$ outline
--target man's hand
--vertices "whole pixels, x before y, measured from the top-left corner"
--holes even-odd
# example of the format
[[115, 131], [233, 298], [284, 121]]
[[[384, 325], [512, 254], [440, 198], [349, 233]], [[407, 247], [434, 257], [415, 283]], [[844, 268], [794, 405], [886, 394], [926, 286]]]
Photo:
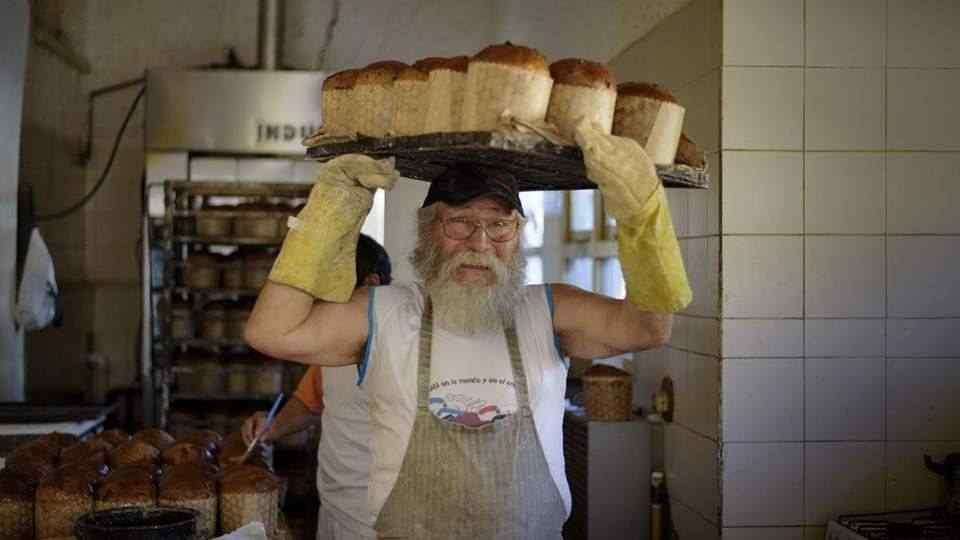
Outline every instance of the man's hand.
[[[254, 440], [266, 422], [267, 413], [263, 411], [258, 411], [246, 419], [242, 426], [241, 431], [244, 442], [248, 445]], [[274, 438], [274, 427], [270, 426], [260, 439], [260, 443], [267, 444], [273, 442]]]

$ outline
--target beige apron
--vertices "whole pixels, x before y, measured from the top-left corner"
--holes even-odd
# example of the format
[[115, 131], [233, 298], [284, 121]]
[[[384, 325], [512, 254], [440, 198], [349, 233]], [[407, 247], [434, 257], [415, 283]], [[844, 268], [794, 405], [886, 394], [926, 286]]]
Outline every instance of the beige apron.
[[380, 538], [439, 539], [521, 539], [525, 540], [560, 539], [566, 512], [560, 493], [551, 475], [535, 429], [515, 326], [507, 329], [506, 334], [518, 406], [516, 413], [477, 428], [473, 428], [438, 418], [428, 410], [432, 342], [433, 332], [431, 303], [426, 299], [421, 323], [418, 369], [417, 411], [410, 439], [396, 483], [384, 504], [375, 525]]

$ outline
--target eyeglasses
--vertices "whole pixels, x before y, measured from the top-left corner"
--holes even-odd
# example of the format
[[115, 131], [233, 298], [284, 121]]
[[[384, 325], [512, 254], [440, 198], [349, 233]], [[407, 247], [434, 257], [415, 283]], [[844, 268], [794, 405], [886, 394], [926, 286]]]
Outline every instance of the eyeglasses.
[[518, 220], [512, 219], [504, 219], [486, 222], [464, 218], [449, 218], [441, 222], [443, 231], [448, 238], [460, 241], [470, 239], [478, 228], [482, 228], [487, 237], [492, 241], [498, 243], [507, 242], [515, 238], [518, 230]]

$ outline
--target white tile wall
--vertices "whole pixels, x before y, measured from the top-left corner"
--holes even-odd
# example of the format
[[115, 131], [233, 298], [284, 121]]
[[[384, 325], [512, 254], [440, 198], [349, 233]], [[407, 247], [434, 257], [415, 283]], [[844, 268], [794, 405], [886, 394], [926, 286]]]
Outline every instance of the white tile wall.
[[804, 533], [803, 540], [824, 540], [826, 537], [826, 527], [816, 526], [808, 526], [803, 528]]
[[723, 265], [723, 317], [777, 318], [801, 317], [803, 310], [803, 286], [802, 239], [798, 237], [776, 236], [765, 237], [725, 236], [722, 257]]
[[723, 440], [740, 442], [783, 441], [800, 441], [803, 436], [803, 359], [750, 359], [724, 358], [721, 391]]
[[688, 235], [689, 209], [689, 190], [668, 190], [666, 193], [667, 201], [673, 224], [675, 233], [680, 240]]
[[960, 153], [904, 153], [886, 155], [887, 183], [887, 231], [891, 234], [960, 234], [960, 182], [957, 177], [960, 172]]
[[960, 422], [957, 418], [957, 413], [960, 409], [960, 394], [957, 390], [957, 383], [960, 379], [960, 358], [888, 358], [886, 373], [886, 401], [887, 441], [960, 441]]
[[719, 158], [719, 153], [708, 156], [707, 160], [715, 160], [716, 167], [711, 170], [711, 185], [709, 189], [691, 191], [689, 198], [689, 216], [688, 233], [692, 236], [719, 235], [720, 231], [720, 187], [722, 182]]
[[884, 256], [885, 242], [882, 237], [806, 237], [805, 275], [805, 314], [810, 317], [880, 317], [884, 315], [885, 298], [884, 293]]
[[689, 339], [687, 347], [690, 351], [704, 355], [719, 357], [721, 351], [720, 342], [721, 338], [720, 323], [718, 319], [695, 317], [689, 319], [690, 330]]
[[883, 507], [884, 470], [883, 442], [865, 443], [807, 443], [805, 447], [804, 504], [806, 525], [822, 525], [837, 514], [880, 511]]
[[798, 152], [760, 152], [724, 151], [722, 160], [723, 168], [722, 218], [725, 234], [800, 234], [803, 229], [803, 154]]
[[724, 319], [722, 332], [723, 344], [723, 358], [773, 357], [802, 357], [804, 353], [804, 321], [800, 319]]
[[723, 4], [723, 22], [724, 28], [723, 59], [724, 65], [798, 66], [803, 64], [803, 3], [790, 0], [726, 0]]
[[882, 150], [884, 141], [883, 70], [879, 68], [840, 69], [824, 68], [807, 68], [805, 76], [806, 89], [804, 96], [805, 143], [807, 150]]
[[804, 220], [805, 232], [809, 234], [879, 234], [884, 232], [884, 157], [882, 153], [807, 152], [804, 157]]
[[960, 268], [960, 236], [944, 237], [890, 237], [887, 241], [887, 264], [888, 314], [892, 317], [960, 317], [960, 280], [955, 269]]
[[[687, 369], [683, 394], [677, 394], [677, 408], [675, 416], [675, 422], [682, 423], [696, 433], [713, 440], [718, 440], [719, 434], [721, 372], [721, 364], [718, 358], [691, 353], [686, 356], [687, 364]], [[710, 458], [715, 461], [715, 455]]]
[[883, 434], [884, 358], [875, 358], [807, 358], [805, 362], [804, 388], [805, 392], [805, 440], [810, 441], [881, 441]]
[[693, 299], [690, 305], [686, 308], [685, 313], [706, 317], [717, 317], [719, 313], [719, 293], [720, 243], [718, 237], [710, 237], [685, 240], [681, 242], [681, 250], [684, 256], [684, 263], [688, 278], [693, 294]]
[[719, 511], [720, 489], [717, 454], [717, 442], [705, 438], [681, 426], [673, 425], [665, 428], [666, 481], [670, 491], [671, 499], [676, 500], [688, 506], [702, 516], [717, 516]]
[[705, 517], [681, 503], [675, 505], [671, 505], [671, 514], [678, 537], [702, 540], [719, 540], [720, 536], [720, 531], [717, 524], [707, 520]]
[[805, 30], [806, 66], [883, 66], [886, 14], [883, 8], [884, 0], [847, 0], [840, 2], [829, 0], [806, 0]]
[[803, 142], [803, 70], [799, 68], [756, 68], [726, 67], [722, 75], [722, 149], [801, 150]]
[[884, 319], [819, 319], [807, 318], [804, 322], [805, 354], [810, 357], [880, 357], [884, 355]]
[[803, 527], [723, 527], [723, 540], [803, 540]]
[[888, 44], [889, 56], [888, 65], [893, 66], [926, 67], [960, 67], [960, 34], [956, 31], [960, 24], [960, 5], [953, 0], [888, 0]]
[[956, 107], [957, 97], [960, 93], [960, 69], [931, 70], [927, 69], [888, 69], [887, 74], [887, 136], [886, 145], [889, 150], [960, 150], [960, 107]]
[[886, 446], [886, 510], [893, 511], [938, 506], [944, 502], [944, 479], [928, 471], [924, 465], [924, 455], [928, 455], [937, 462], [942, 462], [946, 454], [953, 452], [960, 452], [960, 442], [945, 443], [941, 442], [888, 442]]
[[886, 319], [886, 353], [892, 357], [960, 357], [960, 319], [892, 319]]
[[724, 443], [723, 448], [723, 524], [730, 527], [753, 526], [800, 525], [803, 519], [803, 443]]

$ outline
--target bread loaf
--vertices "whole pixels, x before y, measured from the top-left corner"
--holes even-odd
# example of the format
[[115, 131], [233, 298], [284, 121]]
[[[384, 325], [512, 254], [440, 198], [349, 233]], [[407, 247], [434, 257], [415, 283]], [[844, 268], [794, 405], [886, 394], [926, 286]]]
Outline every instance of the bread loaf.
[[629, 82], [619, 85], [613, 128], [613, 134], [632, 138], [642, 145], [653, 162], [660, 165], [669, 165], [673, 164], [682, 131], [685, 109], [677, 103], [675, 97], [668, 90], [653, 83]]
[[76, 519], [85, 513], [93, 511], [93, 484], [82, 475], [73, 475], [67, 470], [61, 469], [43, 480], [36, 489], [35, 516], [36, 538], [44, 539], [72, 537]]
[[463, 120], [463, 107], [469, 59], [466, 55], [446, 59], [430, 66], [428, 70], [427, 97], [427, 108], [423, 131], [427, 133], [450, 132], [461, 131]]
[[34, 503], [36, 484], [26, 477], [3, 468], [0, 472], [0, 539], [9, 540], [32, 540], [34, 536]]
[[695, 142], [688, 138], [686, 134], [682, 133], [678, 146], [677, 152], [674, 163], [686, 165], [697, 168], [702, 168], [706, 166], [706, 161], [704, 152], [697, 146]]
[[52, 445], [49, 441], [42, 439], [36, 439], [27, 443], [17, 446], [7, 459], [7, 467], [12, 462], [19, 460], [36, 461], [42, 461], [51, 464], [55, 464], [61, 450], [59, 447]]
[[160, 451], [155, 447], [141, 440], [133, 439], [118, 446], [112, 450], [109, 456], [109, 462], [111, 467], [116, 468], [137, 464], [141, 464], [153, 466], [159, 457]]
[[279, 480], [271, 473], [258, 467], [242, 465], [225, 472], [220, 482], [220, 513], [223, 532], [230, 532], [250, 522], [259, 521], [263, 523], [268, 535], [272, 535], [276, 531], [280, 486]]
[[109, 443], [102, 439], [96, 438], [91, 439], [77, 443], [62, 450], [60, 457], [60, 462], [61, 466], [77, 462], [94, 460], [106, 464], [108, 452], [112, 450], [113, 446]]
[[206, 449], [191, 443], [179, 442], [168, 448], [161, 453], [160, 460], [162, 465], [177, 465], [191, 463], [211, 463], [213, 460], [212, 454]]
[[110, 430], [106, 430], [94, 436], [95, 439], [99, 439], [108, 443], [112, 446], [117, 446], [125, 442], [130, 439], [130, 436], [124, 431], [120, 429], [112, 429]]
[[419, 60], [399, 73], [394, 83], [394, 93], [395, 105], [392, 129], [393, 135], [418, 135], [425, 132], [426, 122], [429, 100], [428, 90], [430, 69], [435, 66], [441, 65], [446, 61], [444, 58], [432, 57]]
[[127, 507], [135, 507], [148, 508], [156, 505], [156, 490], [153, 476], [147, 468], [133, 466], [117, 469], [111, 472], [100, 484], [96, 490], [95, 509], [99, 511]]
[[213, 455], [219, 454], [220, 446], [223, 440], [220, 434], [211, 430], [193, 430], [178, 437], [178, 442], [191, 443], [206, 449]]
[[188, 508], [198, 512], [197, 527], [197, 537], [202, 539], [215, 537], [218, 512], [217, 508], [216, 483], [213, 476], [207, 473], [205, 469], [196, 464], [175, 465], [167, 469], [159, 484], [158, 497], [158, 505], [163, 506], [175, 506]]
[[31, 478], [35, 478], [39, 480], [53, 473], [55, 469], [54, 464], [46, 459], [44, 454], [33, 454], [28, 452], [16, 453], [16, 452], [6, 459], [5, 466], [3, 470], [23, 476]]
[[611, 133], [617, 96], [615, 78], [603, 64], [575, 58], [569, 58], [552, 63], [549, 71], [554, 81], [546, 119], [557, 127], [561, 135], [572, 141], [574, 137], [574, 128], [582, 118], [595, 124], [605, 133]]
[[325, 135], [336, 136], [351, 136], [356, 134], [353, 116], [353, 92], [359, 70], [350, 69], [334, 73], [324, 81], [322, 89], [322, 107], [323, 131]]
[[374, 137], [382, 137], [388, 134], [392, 127], [395, 103], [394, 90], [394, 80], [407, 65], [401, 62], [393, 61], [375, 62], [362, 69], [357, 76], [352, 96], [354, 104], [353, 114], [356, 129], [359, 134]]
[[502, 113], [509, 110], [514, 117], [530, 122], [539, 122], [545, 119], [553, 83], [544, 56], [534, 49], [508, 43], [487, 47], [470, 59], [465, 90], [463, 126], [463, 131], [492, 130], [497, 128]]

